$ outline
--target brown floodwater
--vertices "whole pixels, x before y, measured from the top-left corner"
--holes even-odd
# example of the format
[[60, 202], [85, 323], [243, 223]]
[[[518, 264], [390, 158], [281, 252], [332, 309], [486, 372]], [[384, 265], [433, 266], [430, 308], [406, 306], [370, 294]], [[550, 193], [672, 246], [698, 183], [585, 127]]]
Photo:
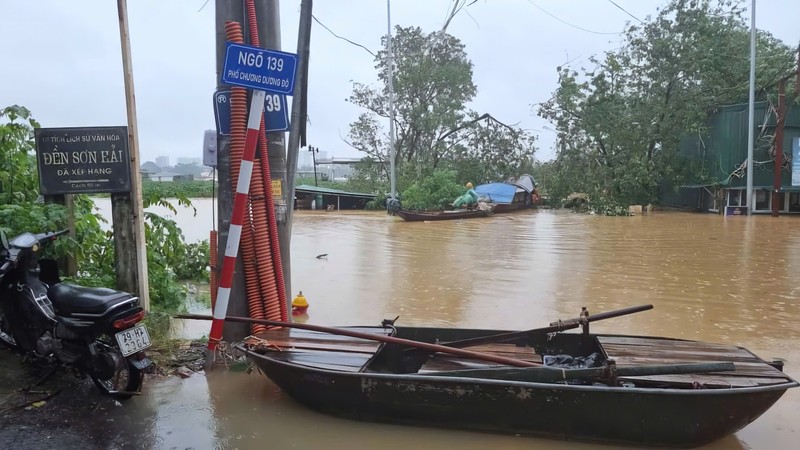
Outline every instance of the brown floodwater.
[[[592, 313], [649, 303], [656, 307], [651, 311], [594, 323], [592, 331], [696, 339], [744, 346], [765, 359], [784, 358], [786, 372], [800, 379], [800, 332], [796, 319], [800, 281], [800, 217], [728, 217], [702, 214], [662, 213], [633, 217], [605, 217], [544, 210], [502, 215], [484, 219], [409, 224], [381, 213], [343, 213], [299, 212], [295, 217], [292, 247], [292, 296], [302, 289], [310, 304], [306, 322], [325, 325], [377, 325], [384, 318], [400, 316], [399, 325], [525, 329], [543, 326], [554, 320], [576, 317], [583, 305]], [[142, 419], [158, 448], [291, 448], [482, 449], [491, 447], [514, 449], [606, 449], [611, 447], [531, 438], [350, 421], [312, 412], [290, 400], [262, 374], [227, 372], [159, 382], [148, 385], [144, 396], [133, 401], [150, 420]], [[800, 434], [800, 389], [791, 390], [763, 416], [739, 432], [703, 449], [794, 449]], [[180, 216], [176, 219], [189, 237], [205, 238], [207, 230]], [[209, 323], [189, 322], [183, 333], [207, 334]]]

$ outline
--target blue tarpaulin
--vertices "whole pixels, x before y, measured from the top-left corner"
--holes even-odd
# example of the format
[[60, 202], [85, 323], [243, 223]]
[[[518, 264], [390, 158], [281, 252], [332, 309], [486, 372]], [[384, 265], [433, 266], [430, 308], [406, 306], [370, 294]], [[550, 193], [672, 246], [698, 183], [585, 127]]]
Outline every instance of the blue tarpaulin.
[[489, 183], [476, 186], [475, 190], [480, 198], [485, 198], [494, 203], [511, 203], [518, 188], [517, 186], [505, 183]]

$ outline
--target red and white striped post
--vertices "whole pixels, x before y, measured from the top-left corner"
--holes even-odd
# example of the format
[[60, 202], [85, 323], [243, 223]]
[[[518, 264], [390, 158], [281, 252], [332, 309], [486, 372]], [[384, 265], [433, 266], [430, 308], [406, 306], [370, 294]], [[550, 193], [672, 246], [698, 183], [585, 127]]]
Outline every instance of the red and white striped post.
[[216, 348], [222, 337], [223, 326], [226, 315], [232, 284], [235, 265], [238, 253], [242, 229], [242, 225], [244, 221], [256, 147], [265, 99], [265, 91], [253, 89], [244, 149], [234, 200], [229, 232], [218, 287], [217, 299], [213, 314], [213, 320], [208, 342], [206, 358], [206, 370], [212, 368], [215, 361]]

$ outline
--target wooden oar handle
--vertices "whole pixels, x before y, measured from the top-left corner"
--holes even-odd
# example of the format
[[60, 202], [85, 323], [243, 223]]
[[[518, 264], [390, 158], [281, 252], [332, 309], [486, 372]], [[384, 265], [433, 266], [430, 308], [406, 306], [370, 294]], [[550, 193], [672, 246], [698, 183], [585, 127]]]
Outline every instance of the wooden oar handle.
[[[550, 326], [536, 329], [503, 333], [493, 335], [447, 342], [439, 344], [451, 347], [461, 348], [489, 343], [495, 343], [506, 342], [526, 336], [564, 331], [576, 328], [581, 325], [580, 319], [570, 319], [568, 320], [551, 323]], [[654, 305], [648, 304], [611, 311], [588, 316], [587, 320], [590, 322], [631, 314], [652, 309]]]
[[[590, 315], [585, 319], [589, 322], [592, 322], [606, 319], [613, 318], [653, 309], [653, 304], [646, 304], [648, 305], [643, 305], [625, 308], [617, 310], [600, 313], [594, 315]], [[580, 324], [582, 319], [580, 318], [574, 318], [561, 321], [551, 322], [550, 326], [564, 325], [571, 326]]]
[[[369, 340], [382, 342], [423, 349], [431, 353], [440, 352], [477, 360], [487, 361], [517, 367], [528, 367], [539, 366], [540, 364], [497, 355], [449, 347], [441, 345], [384, 335], [360, 332], [347, 329], [300, 323], [275, 321], [242, 317], [228, 316], [224, 319], [229, 322], [254, 323], [277, 327], [295, 328], [346, 336]], [[173, 318], [203, 320], [211, 320], [213, 316], [194, 314], [173, 314]]]

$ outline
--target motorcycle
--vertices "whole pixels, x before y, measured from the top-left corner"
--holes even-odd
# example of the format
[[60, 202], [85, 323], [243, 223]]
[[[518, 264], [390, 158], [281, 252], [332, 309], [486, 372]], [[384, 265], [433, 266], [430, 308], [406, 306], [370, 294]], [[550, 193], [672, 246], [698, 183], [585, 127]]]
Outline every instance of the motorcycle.
[[4, 232], [0, 231], [0, 343], [15, 352], [56, 367], [62, 366], [72, 370], [79, 377], [89, 376], [103, 394], [119, 399], [127, 399], [140, 393], [145, 371], [152, 363], [143, 351], [152, 345], [147, 329], [141, 322], [146, 315], [137, 298], [128, 293], [110, 289], [84, 287], [61, 282], [57, 263], [54, 259], [40, 258], [42, 248], [68, 231], [34, 234], [25, 232], [9, 240]]

